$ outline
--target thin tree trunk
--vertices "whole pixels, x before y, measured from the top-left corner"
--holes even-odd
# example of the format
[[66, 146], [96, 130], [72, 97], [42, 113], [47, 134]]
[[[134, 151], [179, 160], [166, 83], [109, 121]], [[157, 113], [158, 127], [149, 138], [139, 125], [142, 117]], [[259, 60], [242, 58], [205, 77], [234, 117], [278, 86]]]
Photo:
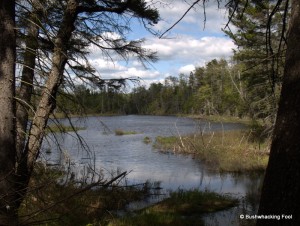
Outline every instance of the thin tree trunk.
[[[69, 0], [66, 8], [64, 14], [63, 20], [54, 43], [55, 45], [53, 53], [52, 62], [52, 68], [47, 81], [41, 95], [41, 98], [34, 117], [32, 123], [32, 127], [30, 130], [28, 141], [27, 141], [24, 154], [27, 160], [26, 162], [26, 166], [28, 170], [28, 175], [30, 175], [34, 165], [35, 161], [39, 154], [39, 152], [44, 135], [48, 119], [50, 115], [55, 108], [56, 104], [56, 94], [60, 84], [61, 84], [63, 77], [64, 68], [67, 61], [67, 52], [69, 41], [74, 30], [74, 23], [77, 17], [77, 12], [78, 2], [75, 0]], [[24, 165], [20, 167], [24, 171]]]
[[0, 0], [0, 225], [17, 225], [17, 209], [15, 206], [15, 161], [16, 156], [15, 143], [15, 79], [16, 38], [15, 31], [15, 2], [12, 0]]
[[[258, 215], [276, 215], [280, 216], [281, 220], [258, 220], [257, 225], [300, 225], [300, 138], [300, 62], [300, 4], [299, 0], [292, 0], [290, 26], [287, 41], [287, 47], [285, 69], [282, 90], [274, 133], [269, 162], [266, 172]], [[293, 219], [285, 219], [291, 217]]]
[[20, 99], [17, 103], [17, 137], [16, 146], [18, 161], [19, 163], [21, 160], [21, 155], [24, 149], [26, 138], [26, 131], [27, 127], [30, 108], [32, 94], [33, 92], [33, 85], [36, 55], [38, 47], [38, 43], [39, 25], [40, 24], [42, 7], [37, 0], [32, 1], [33, 10], [29, 19], [27, 29], [27, 36], [25, 42], [26, 47], [24, 55], [24, 66], [22, 72], [21, 80], [21, 84], [19, 90], [18, 95]]
[[33, 86], [35, 70], [36, 62], [35, 64], [38, 45], [38, 41], [39, 29], [43, 7], [38, 0], [33, 0], [31, 4], [33, 9], [28, 20], [27, 35], [25, 41], [26, 48], [24, 54], [24, 64], [22, 72], [21, 81], [20, 87], [18, 92], [18, 96], [16, 116], [16, 128], [17, 132], [16, 137], [16, 156], [17, 174], [16, 174], [18, 183], [17, 186], [17, 201], [16, 206], [19, 207], [23, 200], [26, 194], [30, 177], [29, 176], [27, 166], [26, 168], [27, 157], [24, 153], [25, 144], [27, 136], [27, 128], [29, 116], [31, 102], [31, 98], [33, 93]]

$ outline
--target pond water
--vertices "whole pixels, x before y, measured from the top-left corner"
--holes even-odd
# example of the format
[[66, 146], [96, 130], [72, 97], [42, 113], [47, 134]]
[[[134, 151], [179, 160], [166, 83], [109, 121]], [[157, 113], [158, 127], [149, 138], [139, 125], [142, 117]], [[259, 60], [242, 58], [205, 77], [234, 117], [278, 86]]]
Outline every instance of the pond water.
[[[249, 211], [251, 212], [256, 210], [259, 189], [262, 179], [262, 174], [243, 175], [221, 174], [211, 171], [198, 161], [191, 156], [181, 155], [170, 153], [162, 153], [155, 149], [152, 144], [156, 136], [161, 136], [184, 135], [202, 131], [203, 132], [211, 131], [240, 129], [244, 127], [242, 124], [230, 123], [214, 123], [202, 121], [198, 121], [188, 118], [168, 116], [143, 116], [131, 115], [127, 116], [97, 117], [76, 118], [72, 118], [72, 123], [76, 126], [86, 128], [77, 132], [82, 139], [81, 141], [74, 133], [56, 135], [55, 139], [51, 134], [43, 143], [43, 153], [42, 158], [51, 164], [58, 164], [67, 159], [71, 161], [78, 169], [78, 175], [86, 175], [85, 164], [90, 164], [97, 169], [101, 169], [104, 174], [108, 175], [117, 170], [121, 172], [125, 171], [130, 172], [127, 177], [128, 183], [142, 183], [146, 181], [160, 181], [160, 187], [166, 190], [189, 189], [198, 188], [196, 189], [214, 191], [222, 194], [227, 193], [245, 200], [244, 204], [237, 209], [232, 209], [221, 214], [207, 215], [206, 218], [207, 225], [217, 225], [214, 221], [218, 221], [220, 225], [235, 225], [238, 220], [238, 213]], [[135, 131], [137, 134], [119, 136], [114, 135], [117, 129], [128, 131]], [[152, 142], [148, 144], [143, 142], [145, 137], [149, 137]], [[64, 119], [60, 121], [66, 125], [70, 124], [68, 120]], [[81, 144], [87, 144], [90, 148], [86, 151]], [[45, 154], [45, 151], [51, 149], [51, 154]], [[56, 142], [60, 144], [60, 151], [57, 147]], [[230, 220], [230, 224], [225, 221]]]

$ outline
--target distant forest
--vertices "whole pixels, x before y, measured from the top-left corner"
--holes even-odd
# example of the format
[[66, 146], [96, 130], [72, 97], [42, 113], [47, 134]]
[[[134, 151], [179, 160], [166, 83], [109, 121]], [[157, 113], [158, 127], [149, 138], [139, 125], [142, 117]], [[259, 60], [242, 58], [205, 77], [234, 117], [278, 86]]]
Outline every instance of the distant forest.
[[[250, 5], [244, 10], [240, 4], [230, 23], [236, 28], [224, 30], [225, 34], [232, 39], [237, 47], [233, 52], [233, 56], [230, 61], [223, 59], [215, 59], [209, 62], [205, 66], [197, 68], [188, 75], [181, 74], [167, 77], [162, 83], [152, 83], [149, 87], [139, 86], [132, 89], [130, 93], [125, 93], [120, 87], [104, 86], [97, 90], [85, 85], [76, 86], [72, 91], [67, 93], [66, 89], [62, 89], [58, 98], [56, 113], [63, 112], [75, 114], [85, 113], [110, 114], [154, 114], [158, 115], [169, 114], [192, 114], [215, 115], [224, 115], [242, 117], [249, 117], [253, 119], [262, 119], [266, 122], [274, 122], [281, 87], [281, 83], [285, 58], [285, 46], [282, 40], [282, 29], [283, 23], [281, 15], [284, 9], [279, 8], [272, 21], [271, 28], [268, 23], [270, 3], [264, 1], [264, 5]], [[273, 41], [266, 42], [266, 38]], [[265, 32], [272, 29], [271, 33]]]
[[67, 93], [62, 90], [58, 98], [58, 108], [57, 112], [65, 112], [73, 114], [79, 114], [86, 113], [91, 114], [95, 113], [100, 114], [152, 114], [156, 115], [173, 114], [192, 114], [215, 115], [223, 115], [267, 119], [273, 115], [276, 110], [277, 96], [279, 93], [279, 89], [274, 90], [274, 88], [266, 76], [252, 77], [240, 72], [243, 70], [239, 64], [228, 63], [225, 59], [213, 60], [207, 63], [205, 67], [200, 67], [188, 75], [170, 76], [166, 78], [163, 83], [152, 83], [149, 87], [141, 86], [132, 89], [131, 93], [126, 93], [113, 87], [104, 87], [99, 90], [92, 89], [82, 85], [76, 86], [75, 90], [71, 93]]

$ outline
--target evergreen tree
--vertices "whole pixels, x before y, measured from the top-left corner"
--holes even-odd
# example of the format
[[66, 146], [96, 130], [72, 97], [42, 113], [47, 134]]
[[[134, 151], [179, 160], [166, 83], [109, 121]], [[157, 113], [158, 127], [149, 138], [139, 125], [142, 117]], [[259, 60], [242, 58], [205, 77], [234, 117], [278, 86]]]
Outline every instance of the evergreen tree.
[[[156, 60], [155, 54], [142, 48], [140, 43], [144, 40], [127, 40], [132, 18], [140, 19], [146, 27], [158, 22], [159, 17], [157, 9], [153, 8], [144, 0], [129, 0], [125, 1], [57, 0], [42, 1], [38, 0], [26, 1], [0, 0], [0, 43], [0, 99], [1, 103], [0, 118], [1, 123], [0, 130], [0, 188], [1, 192], [0, 205], [0, 225], [19, 225], [17, 217], [19, 207], [26, 194], [28, 186], [36, 161], [40, 154], [41, 145], [46, 132], [47, 123], [50, 116], [57, 107], [57, 96], [62, 86], [73, 85], [74, 76], [78, 76], [83, 80], [95, 83], [100, 87], [106, 84], [117, 89], [124, 84], [124, 79], [107, 81], [100, 78], [90, 66], [87, 60], [88, 46], [94, 44], [105, 54], [118, 54], [125, 58], [133, 55], [142, 60]], [[20, 96], [15, 98], [15, 86], [20, 83], [15, 83], [15, 58], [24, 66], [20, 81], [21, 85], [19, 89]], [[115, 109], [115, 105], [121, 103], [121, 99], [115, 99], [111, 106]], [[40, 95], [32, 97], [34, 85], [39, 88], [35, 90]], [[18, 105], [18, 114], [15, 108], [15, 99], [23, 103]], [[32, 118], [30, 122], [26, 111], [30, 111]], [[16, 50], [17, 44], [21, 48], [16, 57]], [[18, 27], [15, 27], [16, 14]], [[15, 34], [18, 30], [18, 43]], [[15, 121], [17, 117], [18, 131]], [[89, 97], [92, 93], [85, 93]], [[30, 106], [33, 102], [36, 106]], [[23, 26], [26, 22], [28, 26]]]
[[[281, 39], [282, 24], [283, 24], [282, 18], [283, 11], [278, 10], [273, 18], [272, 24], [268, 23], [273, 8], [277, 1], [249, 1], [243, 0], [238, 3], [232, 0], [229, 8], [230, 16], [230, 22], [234, 27], [234, 33], [230, 30], [225, 30], [225, 32], [234, 42], [239, 47], [234, 53], [234, 59], [237, 64], [241, 65], [241, 78], [244, 82], [246, 88], [244, 92], [247, 110], [252, 118], [266, 118], [270, 117], [273, 123], [274, 117], [277, 107], [278, 98], [283, 70], [284, 60], [284, 55], [283, 46], [278, 45]], [[234, 13], [232, 18], [230, 15]]]

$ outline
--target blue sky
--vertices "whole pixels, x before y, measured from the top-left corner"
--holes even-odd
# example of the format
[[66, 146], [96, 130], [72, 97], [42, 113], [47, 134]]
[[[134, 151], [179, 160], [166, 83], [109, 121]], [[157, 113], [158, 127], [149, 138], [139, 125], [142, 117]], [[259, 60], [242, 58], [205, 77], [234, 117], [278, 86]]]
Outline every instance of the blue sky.
[[[150, 65], [146, 68], [140, 63], [134, 59], [130, 59], [128, 63], [116, 58], [113, 63], [111, 60], [103, 58], [96, 48], [92, 48], [92, 53], [90, 56], [91, 63], [103, 78], [138, 77], [141, 79], [141, 84], [146, 86], [153, 82], [162, 82], [167, 76], [177, 76], [181, 73], [188, 74], [195, 69], [195, 67], [203, 66], [212, 59], [229, 58], [232, 54], [232, 50], [235, 46], [231, 40], [225, 36], [221, 30], [228, 20], [225, 8], [218, 9], [216, 1], [211, 0], [206, 7], [206, 21], [204, 29], [204, 16], [202, 3], [191, 10], [181, 22], [161, 39], [148, 32], [138, 23], [133, 21], [132, 31], [129, 35], [129, 38], [134, 39], [145, 38], [146, 40], [143, 47], [157, 52], [159, 61]], [[158, 7], [162, 19], [153, 29], [157, 31], [164, 32], [180, 18], [193, 1], [174, 0], [160, 1], [164, 3], [162, 4], [157, 1], [147, 0]]]

